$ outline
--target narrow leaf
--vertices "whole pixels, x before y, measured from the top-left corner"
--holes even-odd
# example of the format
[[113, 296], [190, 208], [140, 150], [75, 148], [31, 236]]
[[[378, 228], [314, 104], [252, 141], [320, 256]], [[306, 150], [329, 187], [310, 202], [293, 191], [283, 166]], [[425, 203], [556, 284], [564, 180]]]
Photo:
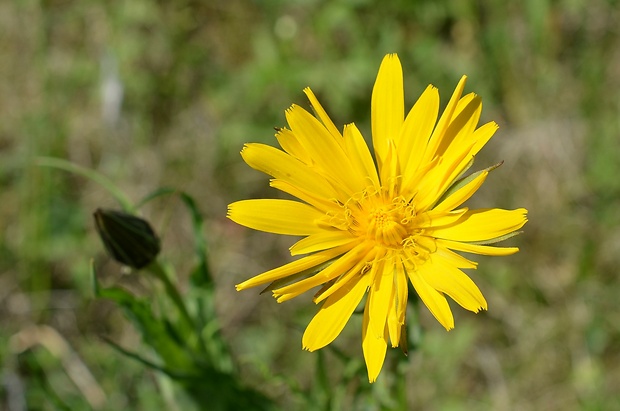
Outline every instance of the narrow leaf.
[[90, 180], [98, 184], [110, 193], [118, 202], [124, 211], [131, 212], [134, 208], [131, 201], [129, 199], [113, 182], [102, 174], [96, 171], [76, 164], [63, 159], [51, 157], [38, 157], [36, 160], [36, 164], [40, 166], [54, 168], [62, 170], [85, 177]]

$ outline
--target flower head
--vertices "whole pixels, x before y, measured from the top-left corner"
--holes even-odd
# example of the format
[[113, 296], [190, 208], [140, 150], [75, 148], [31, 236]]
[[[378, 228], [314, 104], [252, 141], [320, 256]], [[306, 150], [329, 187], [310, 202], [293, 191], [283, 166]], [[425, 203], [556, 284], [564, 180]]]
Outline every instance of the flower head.
[[477, 127], [482, 108], [481, 99], [473, 93], [462, 96], [466, 78], [462, 77], [439, 120], [439, 94], [435, 87], [429, 85], [406, 116], [404, 112], [403, 79], [401, 64], [397, 56], [393, 53], [383, 59], [372, 93], [371, 117], [374, 160], [361, 133], [352, 122], [340, 133], [308, 87], [304, 90], [314, 109], [316, 117], [295, 104], [285, 112], [290, 129], [281, 128], [275, 136], [283, 150], [260, 144], [246, 144], [241, 154], [248, 165], [273, 177], [269, 185], [302, 200], [262, 199], [240, 201], [229, 205], [228, 217], [239, 224], [267, 232], [305, 237], [290, 247], [291, 255], [306, 255], [300, 259], [263, 273], [237, 285], [238, 290], [268, 284], [278, 302], [286, 301], [320, 285], [313, 301], [322, 305], [303, 335], [302, 347], [313, 352], [335, 340], [365, 295], [362, 344], [370, 382], [375, 381], [383, 365], [388, 342], [395, 348], [401, 343], [405, 321], [409, 282], [434, 317], [449, 331], [455, 325], [446, 295], [469, 311], [487, 310], [487, 302], [477, 286], [461, 269], [475, 269], [477, 264], [454, 251], [488, 255], [508, 255], [519, 251], [516, 247], [495, 247], [487, 245], [510, 237], [526, 223], [526, 210], [481, 209], [471, 210], [462, 206], [480, 187], [493, 167], [464, 176], [477, 154], [499, 127], [493, 122]]

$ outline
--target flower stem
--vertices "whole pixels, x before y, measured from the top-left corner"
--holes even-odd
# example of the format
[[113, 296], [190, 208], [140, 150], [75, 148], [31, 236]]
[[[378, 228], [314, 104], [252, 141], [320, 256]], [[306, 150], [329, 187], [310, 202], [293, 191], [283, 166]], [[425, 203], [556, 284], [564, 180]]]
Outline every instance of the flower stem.
[[175, 286], [170, 279], [167, 273], [157, 261], [155, 261], [145, 268], [157, 277], [164, 285], [167, 294], [180, 312], [182, 316], [187, 322], [191, 329], [196, 330], [196, 325], [187, 308], [180, 294]]

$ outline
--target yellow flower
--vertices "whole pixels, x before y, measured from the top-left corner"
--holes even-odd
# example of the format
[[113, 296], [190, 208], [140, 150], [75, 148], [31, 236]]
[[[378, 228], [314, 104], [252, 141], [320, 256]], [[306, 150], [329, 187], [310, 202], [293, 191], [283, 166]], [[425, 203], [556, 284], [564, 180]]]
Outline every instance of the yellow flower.
[[462, 77], [438, 122], [439, 96], [436, 87], [428, 86], [405, 118], [402, 67], [396, 54], [383, 58], [372, 93], [371, 118], [375, 161], [357, 126], [351, 122], [340, 133], [308, 87], [304, 90], [314, 109], [316, 117], [295, 104], [285, 112], [290, 129], [281, 128], [275, 136], [283, 150], [261, 144], [247, 143], [241, 153], [248, 165], [273, 177], [269, 185], [302, 200], [262, 199], [240, 201], [229, 205], [227, 216], [238, 224], [266, 232], [305, 237], [289, 248], [292, 255], [307, 255], [297, 260], [256, 276], [236, 286], [237, 290], [268, 284], [278, 302], [289, 300], [317, 286], [322, 286], [314, 297], [314, 303], [323, 303], [303, 335], [303, 348], [312, 351], [322, 348], [335, 339], [365, 295], [362, 337], [362, 345], [370, 382], [375, 382], [384, 362], [388, 339], [393, 347], [398, 346], [404, 333], [409, 280], [420, 298], [439, 322], [448, 330], [454, 328], [454, 320], [445, 295], [449, 296], [465, 309], [475, 312], [487, 308], [487, 302], [476, 285], [461, 269], [475, 269], [477, 264], [453, 251], [490, 255], [511, 255], [519, 250], [515, 247], [500, 248], [487, 245], [510, 237], [526, 223], [526, 210], [481, 209], [471, 210], [461, 205], [475, 193], [493, 167], [463, 177], [479, 151], [499, 128], [494, 121], [477, 127], [482, 108], [481, 99], [473, 93], [462, 96], [466, 78]]

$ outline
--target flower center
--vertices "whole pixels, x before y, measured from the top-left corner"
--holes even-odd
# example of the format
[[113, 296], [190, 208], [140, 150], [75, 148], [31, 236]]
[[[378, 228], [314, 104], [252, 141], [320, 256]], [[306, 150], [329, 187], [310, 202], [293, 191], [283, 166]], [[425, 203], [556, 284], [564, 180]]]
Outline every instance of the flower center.
[[371, 210], [368, 214], [368, 219], [367, 236], [376, 242], [391, 248], [399, 246], [408, 234], [406, 227], [401, 222], [401, 216], [399, 210], [392, 207], [387, 207], [383, 206]]
[[368, 189], [348, 201], [344, 206], [344, 224], [349, 231], [361, 237], [365, 237], [369, 240], [384, 247], [393, 249], [402, 248], [408, 245], [412, 245], [413, 237], [420, 233], [414, 223], [416, 214], [414, 205], [410, 202], [405, 201], [404, 197], [396, 196], [390, 198], [384, 190], [379, 191]]

